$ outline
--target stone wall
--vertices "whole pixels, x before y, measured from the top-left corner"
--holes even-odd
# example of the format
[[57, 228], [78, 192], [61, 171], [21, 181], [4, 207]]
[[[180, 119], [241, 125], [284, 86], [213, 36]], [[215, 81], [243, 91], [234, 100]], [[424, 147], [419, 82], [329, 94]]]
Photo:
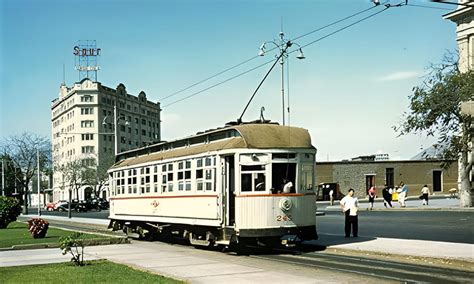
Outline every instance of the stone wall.
[[422, 187], [426, 184], [432, 192], [433, 188], [433, 171], [437, 170], [441, 170], [442, 191], [434, 194], [447, 194], [451, 188], [457, 188], [457, 178], [458, 174], [457, 165], [455, 162], [447, 169], [442, 169], [440, 165], [442, 161], [384, 161], [376, 162], [372, 161], [368, 162], [361, 161], [355, 162], [351, 161], [343, 162], [326, 162], [316, 163], [316, 178], [317, 184], [324, 183], [338, 183], [341, 192], [345, 194], [349, 188], [354, 188], [358, 197], [361, 198], [366, 198], [366, 175], [374, 175], [377, 194], [380, 196], [385, 183], [386, 173], [387, 168], [394, 168], [394, 184], [397, 185], [402, 181], [409, 186], [408, 196], [418, 196]]

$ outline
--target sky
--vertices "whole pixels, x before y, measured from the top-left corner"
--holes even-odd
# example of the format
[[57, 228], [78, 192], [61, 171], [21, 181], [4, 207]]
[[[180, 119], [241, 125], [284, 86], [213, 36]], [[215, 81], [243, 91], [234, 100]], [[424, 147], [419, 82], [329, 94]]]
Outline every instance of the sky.
[[[256, 56], [263, 41], [276, 41], [282, 28], [286, 39], [291, 40], [374, 5], [368, 0], [232, 0], [168, 0], [93, 0], [0, 0], [0, 139], [27, 131], [51, 138], [51, 101], [58, 97], [65, 66], [65, 82], [68, 87], [80, 80], [74, 68], [73, 48], [79, 40], [95, 40], [102, 51], [98, 81], [112, 89], [122, 82], [130, 94], [136, 95], [143, 90], [148, 99], [162, 104], [162, 139], [171, 140], [194, 134], [200, 131], [223, 126], [227, 122], [236, 120], [271, 65], [266, 65], [240, 76], [236, 76], [273, 59], [276, 52], [269, 52], [221, 75], [165, 99], [169, 95]], [[295, 40], [302, 47], [306, 58], [298, 61], [296, 52], [290, 54], [284, 69], [289, 71], [289, 81], [285, 81], [285, 98], [289, 91], [290, 103], [290, 125], [309, 129], [314, 147], [318, 148], [317, 161], [349, 159], [361, 155], [388, 153], [392, 159], [409, 159], [436, 140], [422, 135], [398, 136], [393, 127], [401, 122], [408, 106], [413, 87], [421, 84], [430, 64], [440, 62], [447, 50], [456, 50], [455, 24], [442, 18], [455, 5], [444, 5], [422, 0], [409, 0], [410, 5], [428, 6], [432, 8], [413, 6], [393, 7], [339, 32], [335, 31], [385, 8], [379, 6], [348, 20]], [[247, 121], [259, 119], [261, 106], [265, 107], [264, 118], [282, 123], [281, 86], [281, 66], [277, 64], [261, 87], [243, 118]], [[401, 1], [389, 0], [392, 5]], [[296, 43], [290, 50], [297, 50]]]

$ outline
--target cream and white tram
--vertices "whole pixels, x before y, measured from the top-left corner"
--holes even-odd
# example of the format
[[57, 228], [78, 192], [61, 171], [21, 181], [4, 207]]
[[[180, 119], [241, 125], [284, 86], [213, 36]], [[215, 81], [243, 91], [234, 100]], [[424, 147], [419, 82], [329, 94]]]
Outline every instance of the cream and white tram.
[[111, 228], [141, 235], [165, 233], [178, 235], [189, 240], [193, 245], [227, 245], [253, 240], [263, 243], [275, 241], [285, 243], [295, 239], [308, 240], [317, 238], [315, 214], [316, 210], [314, 185], [315, 177], [314, 169], [316, 149], [312, 146], [309, 133], [305, 129], [268, 123], [248, 123], [237, 125], [228, 125], [222, 128], [199, 133], [190, 137], [170, 142], [165, 142], [122, 153], [117, 157], [117, 161], [109, 171], [111, 188], [110, 209]]

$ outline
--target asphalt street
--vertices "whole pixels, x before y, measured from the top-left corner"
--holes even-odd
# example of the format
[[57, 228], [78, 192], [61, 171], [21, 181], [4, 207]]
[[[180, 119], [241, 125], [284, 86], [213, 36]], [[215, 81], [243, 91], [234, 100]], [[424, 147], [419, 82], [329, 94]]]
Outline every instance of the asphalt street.
[[[453, 242], [474, 244], [474, 239], [473, 212], [435, 211], [359, 211], [359, 235], [369, 237], [378, 237], [408, 239]], [[344, 216], [339, 211], [327, 211], [324, 216], [317, 216], [317, 228], [319, 234], [340, 235], [344, 235]]]

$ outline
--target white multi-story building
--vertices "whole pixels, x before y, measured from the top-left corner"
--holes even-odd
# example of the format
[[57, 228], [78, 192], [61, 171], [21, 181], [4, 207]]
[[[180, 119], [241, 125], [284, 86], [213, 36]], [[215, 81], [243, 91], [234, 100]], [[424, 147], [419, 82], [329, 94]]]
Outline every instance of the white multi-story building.
[[[146, 95], [143, 91], [136, 96], [128, 94], [124, 85], [120, 84], [114, 89], [104, 86], [99, 82], [94, 82], [88, 79], [84, 79], [70, 87], [61, 84], [59, 98], [53, 100], [51, 108], [52, 114], [52, 138], [53, 162], [56, 167], [71, 161], [80, 160], [84, 166], [101, 165], [114, 159], [115, 155], [115, 142], [118, 145], [118, 152], [122, 152], [161, 140], [160, 110], [160, 104], [148, 101]], [[68, 182], [64, 178], [64, 174], [56, 170], [53, 176], [53, 200], [67, 200], [69, 196]], [[77, 192], [73, 189], [72, 198], [86, 199], [91, 196], [93, 188], [89, 185], [83, 185]], [[106, 187], [99, 197], [108, 197]], [[117, 132], [117, 142], [114, 140]], [[116, 107], [116, 115], [113, 114]]]

